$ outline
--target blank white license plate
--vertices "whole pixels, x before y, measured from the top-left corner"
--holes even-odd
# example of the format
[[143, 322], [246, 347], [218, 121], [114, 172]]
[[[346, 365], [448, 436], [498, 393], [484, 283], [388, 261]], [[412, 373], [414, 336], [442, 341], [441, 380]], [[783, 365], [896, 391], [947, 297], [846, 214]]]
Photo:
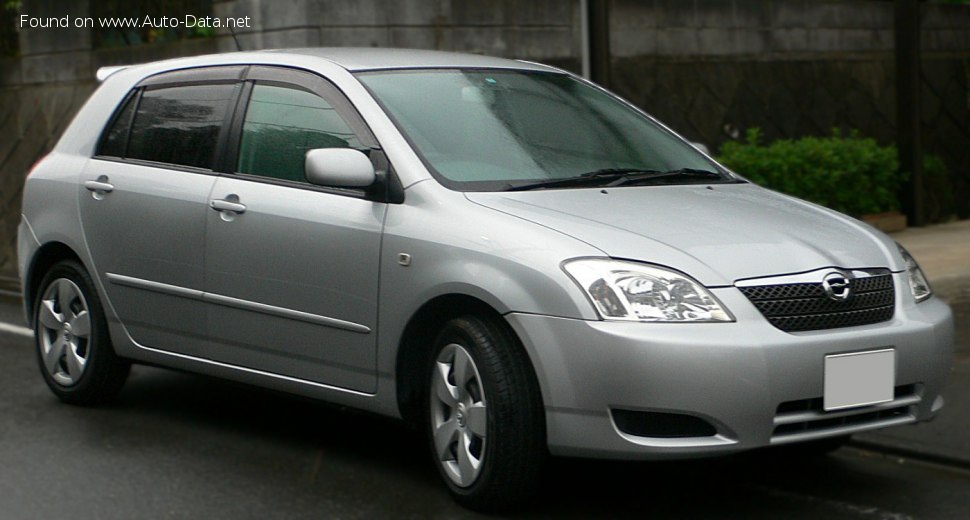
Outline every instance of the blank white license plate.
[[824, 390], [823, 409], [827, 411], [856, 407], [891, 401], [894, 397], [895, 375], [895, 349], [888, 348], [870, 351], [826, 356], [824, 368]]

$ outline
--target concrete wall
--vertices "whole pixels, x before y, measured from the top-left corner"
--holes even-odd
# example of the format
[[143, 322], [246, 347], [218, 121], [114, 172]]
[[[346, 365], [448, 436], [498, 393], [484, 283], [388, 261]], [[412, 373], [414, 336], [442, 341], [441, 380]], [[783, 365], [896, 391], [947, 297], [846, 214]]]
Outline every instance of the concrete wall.
[[[760, 126], [769, 138], [828, 133], [832, 127], [855, 128], [888, 144], [895, 138], [892, 1], [880, 0], [612, 0], [613, 89], [643, 107], [691, 139], [716, 147], [749, 127]], [[223, 0], [213, 5], [214, 16], [251, 16], [253, 26], [236, 32], [243, 49], [307, 46], [378, 46], [428, 48], [472, 52], [542, 61], [577, 71], [580, 65], [579, 0]], [[30, 164], [51, 147], [75, 111], [95, 86], [94, 73], [100, 66], [235, 50], [234, 40], [224, 30], [212, 38], [122, 48], [94, 49], [91, 31], [83, 29], [21, 29], [19, 59], [0, 59], [0, 220], [0, 283], [14, 273], [14, 231], [19, 214], [22, 180]], [[943, 155], [958, 178], [954, 182], [963, 217], [970, 216], [970, 53], [970, 6], [928, 4], [923, 5], [924, 89], [924, 134], [929, 151]], [[23, 0], [22, 12], [34, 16], [82, 16], [90, 12], [88, 0]]]
[[[660, 56], [746, 56], [759, 59], [791, 58], [799, 56], [818, 55], [834, 58], [831, 54], [885, 52], [893, 51], [893, 2], [885, 0], [658, 0], [652, 1], [614, 0], [612, 50], [617, 57], [649, 55]], [[924, 6], [924, 50], [931, 52], [946, 51], [967, 51], [970, 47], [970, 9], [966, 6], [933, 4]]]
[[[829, 134], [833, 127], [855, 129], [884, 143], [894, 142], [896, 133], [893, 2], [880, 0], [819, 0], [810, 2], [793, 0], [655, 0], [651, 2], [617, 0], [613, 1], [613, 89], [667, 123], [687, 137], [716, 148], [724, 141], [742, 136], [747, 128], [760, 127], [767, 139]], [[925, 151], [942, 156], [952, 172], [952, 188], [934, 186], [935, 192], [953, 190], [955, 203], [938, 205], [947, 199], [930, 192], [930, 218], [944, 218], [955, 212], [970, 218], [970, 100], [970, 5], [923, 4], [922, 31], [923, 63], [922, 114]]]
[[[578, 2], [567, 0], [481, 0], [473, 1], [451, 0], [403, 0], [390, 2], [381, 0], [236, 0], [216, 4], [214, 11], [219, 16], [253, 16], [253, 28], [236, 32], [244, 49], [307, 46], [367, 46], [428, 48], [521, 57], [553, 61], [578, 55], [580, 42], [578, 30]], [[233, 42], [224, 40], [220, 47], [225, 50], [234, 50]]]

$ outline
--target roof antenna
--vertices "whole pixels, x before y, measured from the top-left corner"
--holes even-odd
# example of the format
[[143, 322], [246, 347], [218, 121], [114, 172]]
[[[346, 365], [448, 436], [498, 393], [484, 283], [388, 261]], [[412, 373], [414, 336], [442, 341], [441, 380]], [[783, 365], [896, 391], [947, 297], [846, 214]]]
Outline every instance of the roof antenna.
[[229, 27], [228, 27], [236, 46], [237, 50], [238, 51], [242, 51], [242, 49], [238, 39], [235, 33], [233, 26], [230, 23]]

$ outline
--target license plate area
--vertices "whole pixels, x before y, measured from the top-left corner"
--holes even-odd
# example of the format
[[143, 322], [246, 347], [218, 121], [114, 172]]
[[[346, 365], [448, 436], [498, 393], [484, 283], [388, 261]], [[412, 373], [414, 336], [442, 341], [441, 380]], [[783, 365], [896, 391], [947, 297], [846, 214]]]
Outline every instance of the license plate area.
[[890, 348], [876, 350], [825, 356], [823, 407], [825, 411], [839, 410], [893, 401], [896, 372], [895, 350]]

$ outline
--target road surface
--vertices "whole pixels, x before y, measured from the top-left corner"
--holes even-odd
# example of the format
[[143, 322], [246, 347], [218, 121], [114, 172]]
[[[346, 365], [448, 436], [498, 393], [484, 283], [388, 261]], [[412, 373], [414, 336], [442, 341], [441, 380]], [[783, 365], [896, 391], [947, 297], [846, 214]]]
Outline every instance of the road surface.
[[[22, 333], [18, 301], [0, 298], [0, 324], [0, 343], [0, 517], [7, 519], [59, 518], [82, 519], [194, 518], [468, 518], [477, 516], [452, 504], [427, 457], [423, 439], [398, 422], [210, 378], [147, 367], [136, 367], [116, 403], [88, 409], [61, 404], [46, 388], [36, 366], [32, 339]], [[970, 471], [845, 447], [829, 456], [803, 462], [761, 453], [717, 459], [655, 463], [624, 463], [555, 459], [539, 495], [514, 515], [521, 518], [584, 517], [853, 519], [970, 518]], [[970, 350], [970, 320], [963, 319], [959, 335], [962, 351]], [[957, 310], [966, 316], [970, 303]]]

